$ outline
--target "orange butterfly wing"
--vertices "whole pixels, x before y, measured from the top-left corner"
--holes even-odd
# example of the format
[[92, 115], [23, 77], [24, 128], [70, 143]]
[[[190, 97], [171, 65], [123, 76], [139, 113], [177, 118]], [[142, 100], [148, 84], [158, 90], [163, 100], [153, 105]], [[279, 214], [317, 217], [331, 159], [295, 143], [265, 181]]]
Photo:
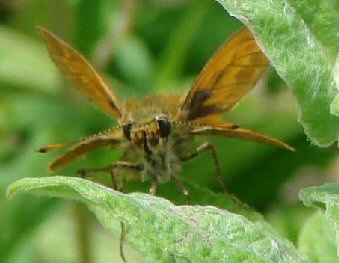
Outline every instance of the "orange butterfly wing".
[[218, 50], [206, 65], [196, 80], [191, 89], [186, 96], [181, 108], [180, 119], [189, 121], [215, 117], [232, 108], [246, 93], [252, 89], [263, 74], [268, 64], [268, 60], [256, 43], [253, 35], [249, 29], [245, 28], [235, 35]]
[[75, 50], [65, 42], [43, 28], [38, 28], [40, 34], [47, 46], [51, 57], [60, 70], [61, 70], [74, 86], [91, 101], [110, 116], [114, 118], [118, 118], [121, 116], [121, 112], [118, 100], [101, 77], [86, 59], [86, 58]]
[[277, 146], [293, 151], [294, 148], [279, 140], [256, 131], [240, 128], [236, 125], [224, 121], [220, 119], [221, 114], [229, 110], [245, 95], [251, 90], [262, 76], [266, 69], [269, 63], [268, 59], [258, 46], [251, 31], [246, 27], [236, 34], [218, 50], [206, 65], [185, 98], [181, 108], [179, 119], [189, 127], [191, 134], [198, 135], [210, 135], [230, 137], [254, 141]]

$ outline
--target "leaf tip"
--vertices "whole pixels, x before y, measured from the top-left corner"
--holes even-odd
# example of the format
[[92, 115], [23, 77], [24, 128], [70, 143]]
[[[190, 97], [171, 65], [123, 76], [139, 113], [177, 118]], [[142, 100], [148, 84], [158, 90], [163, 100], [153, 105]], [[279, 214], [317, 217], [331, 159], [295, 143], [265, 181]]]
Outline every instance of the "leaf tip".
[[10, 184], [7, 189], [6, 192], [6, 196], [8, 200], [9, 198], [9, 200], [13, 198], [16, 194], [15, 186], [15, 182], [11, 184]]

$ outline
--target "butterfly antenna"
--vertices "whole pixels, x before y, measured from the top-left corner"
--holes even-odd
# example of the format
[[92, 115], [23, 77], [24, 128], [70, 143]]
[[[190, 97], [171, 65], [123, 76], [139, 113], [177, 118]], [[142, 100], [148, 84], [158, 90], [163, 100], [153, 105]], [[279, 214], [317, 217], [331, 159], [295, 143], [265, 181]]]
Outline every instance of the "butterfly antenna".
[[121, 126], [115, 126], [115, 127], [108, 129], [92, 135], [84, 137], [81, 138], [73, 141], [63, 143], [51, 144], [44, 146], [37, 150], [37, 152], [42, 153], [46, 153], [51, 151], [57, 149], [70, 146], [84, 142], [92, 139], [93, 138], [107, 134], [108, 134], [119, 128]]

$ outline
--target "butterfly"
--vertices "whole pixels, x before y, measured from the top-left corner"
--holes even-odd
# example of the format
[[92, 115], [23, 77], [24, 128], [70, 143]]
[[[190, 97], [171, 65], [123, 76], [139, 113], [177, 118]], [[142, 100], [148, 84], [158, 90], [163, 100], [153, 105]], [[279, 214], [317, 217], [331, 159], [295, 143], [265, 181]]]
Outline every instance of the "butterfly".
[[193, 149], [194, 138], [201, 136], [216, 136], [229, 137], [254, 141], [277, 146], [293, 151], [293, 147], [277, 139], [252, 130], [246, 129], [222, 119], [223, 114], [231, 110], [256, 84], [265, 72], [270, 62], [257, 44], [251, 31], [245, 27], [219, 48], [205, 66], [188, 92], [180, 94], [161, 95], [157, 94], [143, 99], [131, 99], [121, 102], [109, 87], [102, 77], [86, 59], [83, 55], [78, 52], [65, 42], [43, 28], [39, 28], [39, 32], [47, 47], [51, 57], [57, 66], [71, 83], [96, 106], [119, 123], [112, 128], [101, 132], [72, 142], [55, 144], [51, 144], [41, 148], [39, 152], [44, 153], [58, 148], [67, 147], [67, 151], [52, 161], [48, 167], [52, 171], [64, 168], [96, 148], [103, 147], [122, 148], [123, 153], [120, 159], [101, 169], [83, 170], [83, 174], [99, 171], [107, 171], [112, 175], [114, 186], [119, 183], [118, 176], [120, 171], [125, 171], [124, 176], [126, 180], [140, 179], [152, 181], [150, 193], [155, 194], [160, 183], [170, 180], [175, 183], [188, 199], [189, 194], [179, 176], [180, 168], [184, 162], [193, 158], [205, 152], [210, 152], [215, 166], [215, 175], [220, 184], [224, 188], [220, 167], [215, 148], [211, 143], [206, 142]]

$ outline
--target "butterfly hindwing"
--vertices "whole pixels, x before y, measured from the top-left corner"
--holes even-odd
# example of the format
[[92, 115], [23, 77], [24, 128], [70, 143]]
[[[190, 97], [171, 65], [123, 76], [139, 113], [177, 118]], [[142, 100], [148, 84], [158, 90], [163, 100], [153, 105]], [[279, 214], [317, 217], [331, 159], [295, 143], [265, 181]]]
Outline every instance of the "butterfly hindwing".
[[227, 125], [209, 126], [204, 126], [198, 127], [191, 129], [191, 133], [195, 135], [221, 136], [247, 140], [254, 141], [262, 143], [276, 146], [284, 148], [291, 151], [294, 151], [294, 148], [287, 144], [277, 139], [261, 133], [257, 131], [242, 128], [234, 126], [235, 127], [230, 127], [229, 123]]
[[118, 147], [123, 139], [123, 131], [121, 127], [117, 126], [117, 127], [101, 132], [101, 133], [84, 138], [82, 138], [74, 142], [69, 143], [57, 144], [53, 144], [40, 148], [39, 152], [43, 153], [48, 152], [55, 149], [69, 146], [70, 148], [66, 153], [58, 157], [52, 161], [49, 165], [49, 170], [54, 171], [63, 168], [67, 166], [71, 163], [77, 160], [96, 148], [108, 146], [111, 147]]

